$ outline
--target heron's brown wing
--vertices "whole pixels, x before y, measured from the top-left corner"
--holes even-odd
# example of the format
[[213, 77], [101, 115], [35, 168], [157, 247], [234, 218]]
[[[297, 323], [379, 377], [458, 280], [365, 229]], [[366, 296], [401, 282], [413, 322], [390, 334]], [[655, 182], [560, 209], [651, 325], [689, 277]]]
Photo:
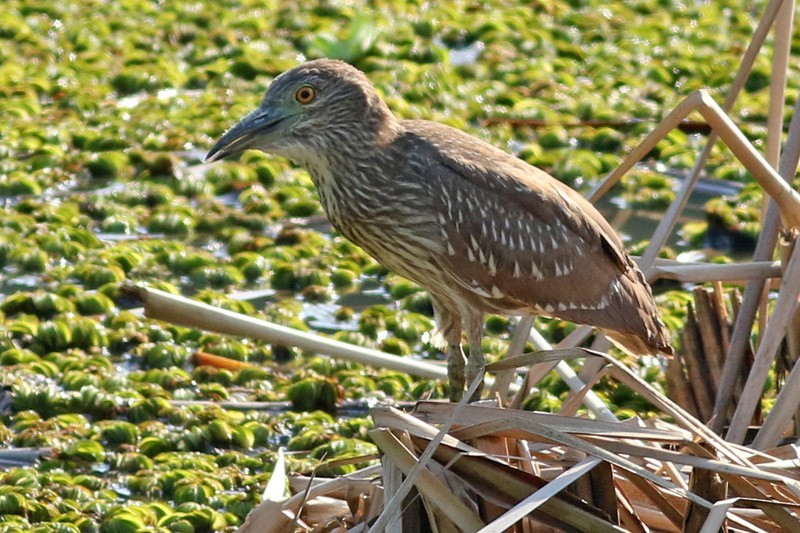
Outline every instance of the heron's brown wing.
[[488, 307], [506, 311], [527, 310], [618, 331], [644, 339], [654, 350], [666, 341], [649, 288], [611, 227], [588, 201], [544, 172], [457, 130], [429, 123], [419, 123], [416, 131], [437, 147], [434, 153], [428, 155], [428, 184], [443, 245], [436, 259], [457, 285], [479, 298]]
[[444, 245], [437, 261], [464, 287], [486, 298], [496, 300], [499, 307], [531, 307], [546, 312], [599, 308], [622, 271], [615, 256], [609, 254], [602, 235], [582, 231], [586, 221], [571, 222], [568, 217], [580, 217], [581, 213], [557, 210], [559, 199], [539, 190], [502, 191], [497, 188], [488, 189], [477, 184], [449, 165], [440, 165], [429, 182]]

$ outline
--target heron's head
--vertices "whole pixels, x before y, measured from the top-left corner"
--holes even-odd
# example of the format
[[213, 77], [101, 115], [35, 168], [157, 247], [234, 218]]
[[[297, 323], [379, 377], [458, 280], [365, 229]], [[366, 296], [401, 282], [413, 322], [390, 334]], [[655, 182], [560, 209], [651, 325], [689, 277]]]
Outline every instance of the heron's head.
[[283, 73], [273, 81], [259, 107], [247, 115], [223, 135], [207, 155], [206, 162], [211, 162], [235, 155], [247, 149], [255, 149], [287, 157], [301, 163], [322, 153], [370, 143], [387, 123], [393, 120], [393, 116], [363, 73], [344, 62], [332, 60], [316, 60], [301, 65]]

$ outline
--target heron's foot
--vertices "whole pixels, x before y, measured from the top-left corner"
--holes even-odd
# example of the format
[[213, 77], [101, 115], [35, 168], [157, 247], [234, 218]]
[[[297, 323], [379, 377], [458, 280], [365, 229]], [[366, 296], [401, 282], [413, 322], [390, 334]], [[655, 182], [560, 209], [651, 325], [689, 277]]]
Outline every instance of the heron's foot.
[[465, 357], [459, 345], [451, 345], [448, 360], [447, 367], [450, 391], [450, 401], [455, 403], [460, 401], [464, 394], [465, 378]]
[[[482, 360], [479, 365], [470, 357], [466, 367], [466, 383], [468, 388], [477, 376], [483, 372], [484, 365]], [[481, 376], [480, 382], [477, 388], [469, 400], [471, 402], [480, 401], [484, 387], [484, 378]]]

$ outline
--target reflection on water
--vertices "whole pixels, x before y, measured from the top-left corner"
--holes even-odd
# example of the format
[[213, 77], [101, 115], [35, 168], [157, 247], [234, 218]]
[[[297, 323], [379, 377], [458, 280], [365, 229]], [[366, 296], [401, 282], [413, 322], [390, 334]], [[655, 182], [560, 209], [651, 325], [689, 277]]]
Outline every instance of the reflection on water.
[[[665, 212], [658, 211], [629, 208], [620, 196], [614, 194], [616, 188], [595, 203], [598, 209], [623, 236], [627, 242], [635, 243], [650, 239], [654, 233]], [[741, 183], [713, 180], [700, 180], [691, 193], [687, 204], [679, 217], [675, 228], [666, 244], [678, 250], [686, 250], [687, 243], [682, 241], [678, 231], [683, 224], [691, 222], [706, 222], [706, 215], [704, 209], [706, 202], [716, 197], [737, 195], [742, 187]], [[676, 179], [676, 187], [680, 189], [682, 176], [671, 175]], [[732, 251], [721, 248], [724, 253]]]

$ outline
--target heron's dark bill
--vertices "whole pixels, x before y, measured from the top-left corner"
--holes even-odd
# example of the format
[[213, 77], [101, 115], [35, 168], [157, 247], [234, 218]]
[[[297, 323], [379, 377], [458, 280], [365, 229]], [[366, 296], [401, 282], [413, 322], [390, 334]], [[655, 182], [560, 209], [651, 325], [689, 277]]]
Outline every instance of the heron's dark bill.
[[280, 123], [289, 116], [283, 113], [278, 109], [257, 109], [246, 116], [238, 123], [223, 135], [206, 155], [205, 162], [210, 163], [236, 155], [249, 148], [257, 137], [268, 134], [275, 130]]

